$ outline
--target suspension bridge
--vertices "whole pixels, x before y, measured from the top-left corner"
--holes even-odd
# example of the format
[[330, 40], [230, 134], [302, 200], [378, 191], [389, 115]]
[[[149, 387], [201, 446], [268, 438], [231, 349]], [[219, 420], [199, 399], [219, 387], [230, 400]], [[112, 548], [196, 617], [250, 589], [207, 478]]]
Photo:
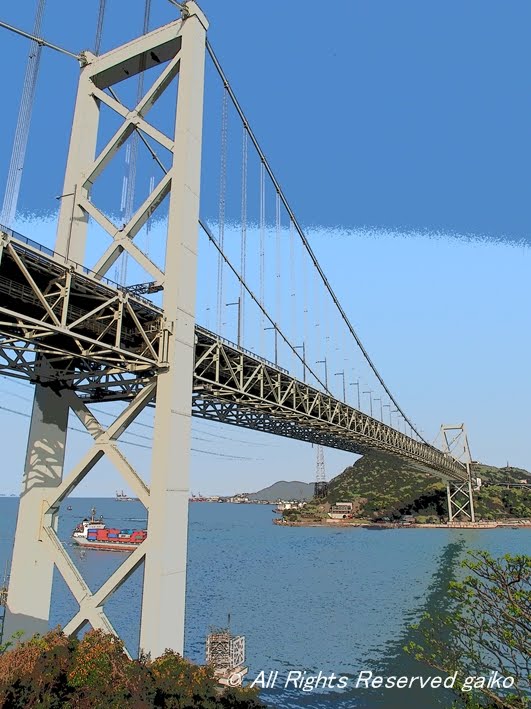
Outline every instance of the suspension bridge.
[[[406, 460], [414, 469], [437, 475], [447, 483], [450, 522], [459, 512], [474, 521], [470, 457], [464, 426], [442, 426], [441, 449], [427, 442], [399, 405], [361, 342], [327, 278], [270, 165], [207, 38], [208, 21], [196, 2], [174, 3], [177, 19], [150, 31], [150, 0], [139, 37], [101, 53], [106, 3], [101, 0], [93, 51], [77, 53], [52, 44], [40, 35], [45, 0], [38, 0], [33, 33], [1, 22], [1, 26], [31, 43], [0, 227], [0, 374], [31, 382], [35, 389], [7, 603], [5, 635], [20, 629], [37, 633], [47, 630], [55, 565], [80, 607], [64, 629], [74, 634], [86, 625], [115, 632], [103, 608], [107, 600], [142, 564], [144, 568], [140, 647], [158, 657], [167, 647], [183, 652], [191, 428], [192, 416], [361, 454], [377, 451]], [[13, 228], [24, 162], [41, 50], [58, 51], [80, 62], [79, 81], [54, 248]], [[108, 458], [148, 511], [148, 537], [97, 591], [93, 592], [56, 535], [60, 505], [103, 458]], [[120, 448], [120, 438], [148, 407], [155, 409], [150, 486]], [[66, 471], [65, 465], [69, 413], [73, 413], [92, 438], [92, 447]], [[108, 406], [114, 420], [108, 426], [101, 423], [94, 405]], [[204, 112], [205, 101], [220, 111]]]

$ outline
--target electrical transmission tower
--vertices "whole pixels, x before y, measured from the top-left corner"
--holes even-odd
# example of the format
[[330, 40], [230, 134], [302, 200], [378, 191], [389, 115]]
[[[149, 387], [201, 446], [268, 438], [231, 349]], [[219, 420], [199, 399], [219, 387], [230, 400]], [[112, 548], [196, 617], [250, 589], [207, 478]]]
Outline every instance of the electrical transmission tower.
[[319, 499], [326, 497], [328, 489], [328, 483], [326, 479], [326, 476], [323, 447], [318, 444], [316, 452], [316, 478], [314, 486], [314, 498]]

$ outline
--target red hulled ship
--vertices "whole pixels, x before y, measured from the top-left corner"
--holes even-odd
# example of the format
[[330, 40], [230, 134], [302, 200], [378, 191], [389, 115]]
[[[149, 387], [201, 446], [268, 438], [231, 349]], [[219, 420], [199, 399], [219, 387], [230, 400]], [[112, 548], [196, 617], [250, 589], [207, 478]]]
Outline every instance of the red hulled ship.
[[120, 529], [116, 528], [107, 528], [102, 516], [96, 520], [96, 509], [92, 508], [91, 515], [91, 519], [84, 519], [81, 523], [77, 525], [72, 535], [73, 542], [82, 547], [102, 550], [115, 551], [130, 552], [137, 548], [147, 537], [147, 530]]

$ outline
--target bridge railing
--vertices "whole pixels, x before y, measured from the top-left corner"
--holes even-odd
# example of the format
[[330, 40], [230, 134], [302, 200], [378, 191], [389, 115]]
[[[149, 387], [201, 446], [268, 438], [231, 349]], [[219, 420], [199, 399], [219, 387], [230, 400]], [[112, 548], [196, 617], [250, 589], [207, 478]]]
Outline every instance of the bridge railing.
[[32, 239], [12, 229], [0, 224], [0, 231], [8, 235], [17, 242], [20, 242], [33, 249], [49, 256], [56, 261], [62, 262], [66, 265], [72, 266], [78, 271], [112, 288], [131, 295], [136, 299], [155, 309], [160, 312], [161, 310], [158, 306], [148, 299], [137, 293], [132, 293], [127, 287], [120, 284], [105, 276], [102, 276], [85, 266], [76, 262]]
[[215, 333], [200, 325], [196, 325], [196, 329], [202, 331], [207, 335], [214, 338], [235, 349], [254, 358], [271, 367], [289, 376], [289, 371], [277, 364], [273, 363], [267, 359], [262, 357], [254, 352], [243, 347], [222, 336]]

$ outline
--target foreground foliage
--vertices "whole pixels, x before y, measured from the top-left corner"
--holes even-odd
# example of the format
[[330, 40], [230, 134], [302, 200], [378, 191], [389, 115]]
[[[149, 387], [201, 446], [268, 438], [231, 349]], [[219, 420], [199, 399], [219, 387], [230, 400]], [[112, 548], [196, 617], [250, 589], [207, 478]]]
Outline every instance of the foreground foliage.
[[13, 708], [34, 707], [41, 709], [108, 709], [164, 707], [171, 709], [258, 709], [264, 706], [258, 699], [256, 691], [245, 689], [229, 689], [221, 690], [208, 667], [194, 665], [169, 649], [155, 661], [143, 656], [140, 660], [128, 660], [120, 640], [101, 631], [90, 631], [81, 640], [66, 637], [59, 629], [42, 636], [37, 636], [0, 654], [0, 706]]
[[[406, 649], [418, 659], [450, 675], [457, 672], [456, 689], [461, 688], [460, 693], [466, 707], [493, 707], [522, 709], [531, 706], [531, 557], [506, 555], [497, 561], [486, 552], [469, 552], [470, 558], [461, 565], [471, 573], [462, 582], [452, 582], [450, 588], [451, 607], [443, 616], [426, 615], [418, 627], [422, 637], [421, 644], [412, 642]], [[513, 687], [498, 681], [488, 682], [489, 677], [495, 679], [501, 676], [514, 678]]]

